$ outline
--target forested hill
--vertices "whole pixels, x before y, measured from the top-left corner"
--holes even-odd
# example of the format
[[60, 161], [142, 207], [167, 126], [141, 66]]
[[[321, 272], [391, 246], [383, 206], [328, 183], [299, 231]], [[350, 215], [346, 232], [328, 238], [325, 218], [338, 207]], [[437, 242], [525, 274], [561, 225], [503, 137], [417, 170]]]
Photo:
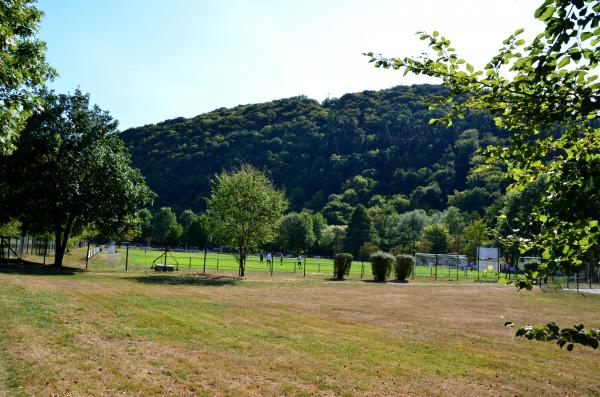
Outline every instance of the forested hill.
[[497, 176], [472, 174], [473, 166], [479, 159], [472, 157], [476, 149], [504, 136], [487, 114], [474, 114], [456, 122], [450, 127], [431, 127], [428, 120], [437, 115], [423, 102], [426, 98], [447, 93], [443, 87], [431, 85], [414, 85], [345, 95], [322, 103], [303, 97], [297, 97], [227, 109], [223, 108], [190, 119], [179, 118], [156, 124], [126, 130], [122, 134], [136, 167], [140, 168], [150, 186], [158, 195], [155, 206], [167, 205], [179, 210], [187, 208], [201, 210], [210, 188], [210, 180], [216, 173], [243, 163], [249, 163], [266, 172], [279, 187], [285, 188], [293, 210], [308, 208], [322, 211], [332, 224], [346, 221], [352, 207], [360, 202], [369, 205], [393, 205], [399, 210], [414, 208], [444, 209], [450, 203], [464, 210], [480, 211], [493, 200], [501, 188]]

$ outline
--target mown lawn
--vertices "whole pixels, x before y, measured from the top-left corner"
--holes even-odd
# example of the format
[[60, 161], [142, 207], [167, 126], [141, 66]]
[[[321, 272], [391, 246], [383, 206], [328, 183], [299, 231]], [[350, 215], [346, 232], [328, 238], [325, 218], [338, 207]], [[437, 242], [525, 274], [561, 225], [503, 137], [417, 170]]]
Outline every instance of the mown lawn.
[[487, 283], [431, 283], [419, 278], [408, 284], [289, 279], [261, 277], [244, 279], [184, 274], [118, 273], [49, 273], [43, 268], [24, 268], [4, 265], [0, 267], [0, 395], [17, 396], [214, 395], [356, 395], [360, 396], [407, 395], [600, 395], [600, 353], [583, 347], [569, 353], [550, 344], [514, 339], [513, 331], [503, 327], [504, 318], [520, 323], [556, 320], [565, 325], [582, 322], [588, 326], [600, 327], [600, 296], [554, 291], [516, 292], [513, 287]]

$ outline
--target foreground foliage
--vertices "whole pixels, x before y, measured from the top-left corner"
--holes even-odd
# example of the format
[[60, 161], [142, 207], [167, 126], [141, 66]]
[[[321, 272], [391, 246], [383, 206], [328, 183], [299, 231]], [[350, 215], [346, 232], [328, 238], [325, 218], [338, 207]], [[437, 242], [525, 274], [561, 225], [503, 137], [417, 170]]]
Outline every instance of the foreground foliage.
[[529, 45], [519, 37], [523, 30], [519, 30], [505, 40], [504, 46], [483, 70], [476, 71], [473, 66], [457, 56], [449, 40], [435, 32], [431, 34], [421, 33], [421, 39], [427, 41], [434, 53], [415, 58], [386, 58], [368, 53], [377, 67], [398, 69], [440, 78], [454, 95], [437, 98], [435, 104], [446, 112], [443, 117], [432, 120], [445, 122], [448, 126], [458, 117], [463, 117], [471, 110], [485, 110], [493, 113], [497, 126], [511, 130], [509, 145], [488, 147], [489, 163], [504, 163], [512, 180], [511, 190], [520, 191], [543, 175], [546, 183], [545, 193], [533, 210], [533, 215], [543, 226], [533, 236], [521, 235], [516, 225], [511, 238], [518, 240], [523, 251], [534, 249], [540, 252], [552, 268], [558, 267], [569, 273], [578, 270], [586, 257], [596, 249], [600, 235], [600, 178], [600, 132], [597, 121], [600, 111], [600, 84], [598, 80], [597, 69], [600, 58], [600, 2], [591, 0], [571, 1], [547, 0], [537, 10], [534, 16], [546, 24], [545, 31], [536, 36]]
[[[571, 328], [565, 328], [561, 329], [554, 323], [549, 323], [544, 326], [525, 326], [519, 327], [516, 333], [516, 337], [523, 337], [530, 340], [547, 341], [556, 341], [556, 344], [562, 348], [566, 345], [567, 351], [572, 351], [576, 343], [577, 344], [591, 347], [598, 350], [600, 339], [600, 329], [585, 329], [584, 324], [575, 325]], [[511, 322], [506, 322], [504, 326], [511, 327], [516, 325]]]
[[34, 111], [38, 110], [42, 102], [37, 92], [47, 80], [51, 79], [57, 74], [47, 63], [45, 57], [46, 46], [44, 42], [37, 39], [36, 35], [43, 12], [34, 6], [35, 1], [31, 0], [9, 1], [0, 1], [0, 58], [0, 155], [10, 154], [15, 148], [15, 141], [23, 128], [27, 119]]
[[[530, 228], [531, 221], [504, 218], [516, 225], [507, 240], [518, 243], [522, 252], [539, 251], [545, 260], [538, 266], [537, 274], [550, 276], [558, 270], [570, 274], [580, 271], [586, 261], [597, 260], [600, 237], [600, 131], [597, 124], [600, 113], [600, 84], [598, 80], [598, 64], [600, 60], [600, 3], [596, 0], [545, 0], [535, 13], [535, 17], [545, 24], [545, 29], [528, 44], [521, 38], [522, 28], [509, 36], [501, 49], [481, 71], [457, 56], [449, 40], [438, 33], [420, 33], [420, 38], [428, 42], [433, 53], [419, 57], [387, 58], [371, 53], [367, 54], [377, 67], [401, 69], [406, 73], [422, 74], [440, 78], [454, 95], [436, 98], [435, 105], [446, 111], [445, 115], [432, 121], [451, 125], [453, 120], [475, 110], [490, 111], [495, 117], [496, 124], [511, 131], [509, 144], [487, 148], [490, 164], [500, 163], [507, 167], [512, 191], [522, 191], [530, 184], [544, 178], [545, 190], [530, 212], [540, 228]], [[530, 289], [536, 277], [522, 277], [516, 286]], [[580, 335], [579, 329], [563, 329], [569, 335]], [[542, 330], [548, 329], [549, 335], [556, 335], [554, 328], [537, 327]], [[573, 338], [572, 343], [582, 343], [579, 338]]]

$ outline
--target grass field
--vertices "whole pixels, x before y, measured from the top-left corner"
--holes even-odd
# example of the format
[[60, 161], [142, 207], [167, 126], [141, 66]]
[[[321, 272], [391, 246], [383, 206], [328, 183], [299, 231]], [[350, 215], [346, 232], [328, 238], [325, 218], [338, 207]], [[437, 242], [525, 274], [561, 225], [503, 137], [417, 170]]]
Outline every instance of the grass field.
[[[182, 252], [170, 251], [166, 259], [167, 264], [178, 266], [180, 270], [191, 270], [195, 271], [208, 270], [235, 271], [239, 268], [234, 256], [229, 254], [208, 253], [205, 261], [203, 252]], [[306, 273], [324, 275], [333, 275], [333, 260], [325, 258], [303, 258], [303, 266], [298, 266], [296, 257], [284, 257], [282, 262], [278, 256], [274, 260], [273, 273], [304, 273], [304, 264], [306, 268]], [[123, 246], [116, 254], [101, 253], [92, 258], [87, 265], [89, 269], [105, 271], [123, 271], [125, 267], [126, 250]], [[149, 269], [155, 260], [158, 263], [164, 263], [163, 251], [136, 249], [131, 248], [128, 253], [129, 257], [127, 263], [129, 269], [140, 270]], [[258, 255], [250, 255], [247, 260], [246, 271], [270, 273], [265, 259], [261, 265]], [[351, 270], [351, 275], [370, 278], [372, 273], [369, 261], [354, 261]], [[441, 278], [457, 278], [456, 268], [439, 267], [437, 275]], [[426, 266], [416, 266], [416, 275], [430, 276], [434, 273], [434, 269]], [[477, 271], [470, 270], [466, 272], [459, 269], [458, 278], [477, 278]], [[481, 272], [479, 276], [485, 279], [492, 279], [497, 278], [496, 273]], [[84, 250], [73, 251], [73, 257], [84, 256]]]
[[258, 272], [246, 279], [179, 272], [175, 274], [87, 272], [76, 270], [55, 273], [43, 267], [1, 265], [0, 270], [0, 396], [165, 395], [190, 396], [301, 395], [305, 396], [474, 395], [558, 395], [600, 395], [600, 353], [580, 347], [570, 354], [550, 344], [514, 339], [513, 331], [502, 326], [506, 318], [519, 323], [559, 320], [564, 326], [580, 322], [593, 327], [600, 327], [600, 297], [552, 290], [517, 293], [514, 288], [491, 283], [456, 282], [432, 284], [420, 276], [408, 284], [355, 281], [338, 282], [294, 277], [274, 279]]

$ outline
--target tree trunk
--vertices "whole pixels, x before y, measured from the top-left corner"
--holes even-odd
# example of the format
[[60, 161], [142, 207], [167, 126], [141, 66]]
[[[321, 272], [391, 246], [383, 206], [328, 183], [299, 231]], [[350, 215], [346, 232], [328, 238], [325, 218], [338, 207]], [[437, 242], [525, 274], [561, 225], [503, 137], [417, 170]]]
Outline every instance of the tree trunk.
[[54, 266], [57, 267], [62, 267], [62, 264], [64, 255], [64, 251], [62, 248], [62, 241], [61, 234], [63, 234], [59, 231], [55, 233], [55, 245]]
[[240, 251], [240, 256], [239, 261], [240, 259], [239, 270], [239, 275], [240, 277], [244, 277], [245, 275], [245, 250], [244, 248], [240, 248], [239, 253]]
[[73, 221], [73, 219], [70, 215], [63, 231], [60, 226], [55, 227], [55, 254], [54, 267], [62, 267], [63, 260], [70, 233], [70, 231]]

